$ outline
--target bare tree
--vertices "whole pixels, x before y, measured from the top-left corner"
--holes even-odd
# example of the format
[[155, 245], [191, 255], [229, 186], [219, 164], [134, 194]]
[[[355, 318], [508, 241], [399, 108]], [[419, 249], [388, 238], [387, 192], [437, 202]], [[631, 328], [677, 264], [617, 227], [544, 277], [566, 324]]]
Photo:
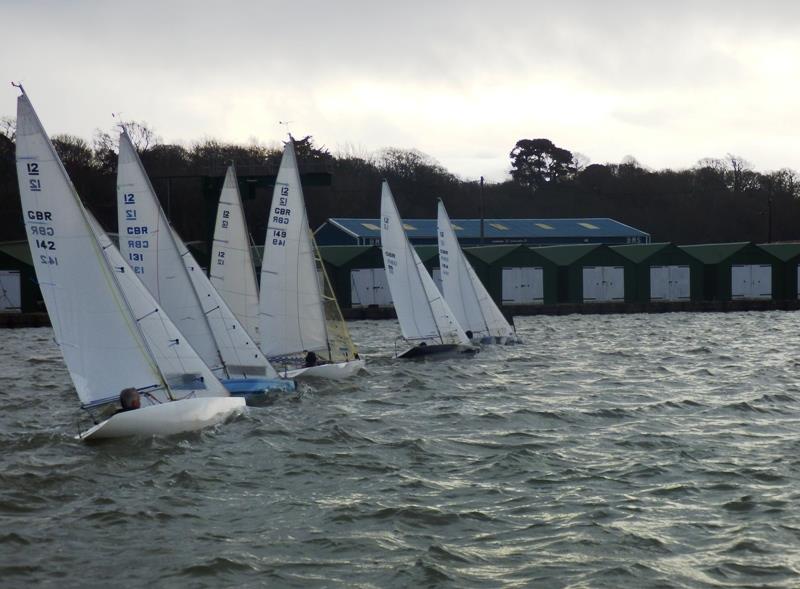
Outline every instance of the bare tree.
[[11, 117], [0, 117], [0, 134], [13, 142], [15, 141], [16, 129], [16, 122], [15, 118]]

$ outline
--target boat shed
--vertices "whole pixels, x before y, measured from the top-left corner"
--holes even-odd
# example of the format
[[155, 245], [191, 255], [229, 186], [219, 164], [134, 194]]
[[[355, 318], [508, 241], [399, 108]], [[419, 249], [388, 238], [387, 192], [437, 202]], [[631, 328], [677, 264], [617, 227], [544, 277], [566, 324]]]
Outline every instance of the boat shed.
[[748, 299], [774, 299], [773, 295], [781, 293], [781, 261], [773, 254], [749, 242], [711, 244], [679, 246], [686, 252], [704, 264], [704, 300], [726, 301]]
[[[458, 219], [450, 220], [462, 246], [509, 244], [524, 244], [539, 245], [581, 243], [625, 244], [650, 242], [650, 234], [609, 218], [578, 218], [574, 219]], [[319, 246], [338, 245], [380, 245], [380, 219], [330, 218], [315, 231], [315, 238]], [[404, 227], [412, 244], [437, 244], [437, 219], [403, 219]]]
[[496, 303], [507, 305], [555, 304], [557, 300], [557, 265], [525, 245], [496, 245], [470, 248], [463, 250], [468, 261]]
[[324, 262], [328, 276], [340, 306], [347, 308], [354, 308], [376, 306], [391, 306], [392, 301], [385, 275], [381, 250], [376, 246], [328, 246], [319, 248], [320, 254]]
[[782, 264], [780, 271], [780, 292], [775, 292], [773, 298], [787, 300], [795, 300], [800, 298], [800, 243], [771, 243], [769, 244], [759, 244], [758, 247], [778, 258]]
[[569, 245], [531, 248], [558, 266], [558, 302], [573, 303], [618, 302], [626, 301], [631, 302], [635, 300], [635, 281], [631, 279], [635, 265], [632, 261], [605, 245], [591, 244], [587, 245]]
[[0, 246], [0, 313], [38, 312], [44, 310], [43, 301], [32, 263], [32, 258], [28, 242], [24, 241], [3, 242]]
[[641, 302], [674, 301], [699, 301], [703, 299], [703, 264], [672, 243], [650, 243], [652, 244], [611, 246], [612, 250], [622, 255], [634, 263], [632, 278], [634, 285], [635, 300]]

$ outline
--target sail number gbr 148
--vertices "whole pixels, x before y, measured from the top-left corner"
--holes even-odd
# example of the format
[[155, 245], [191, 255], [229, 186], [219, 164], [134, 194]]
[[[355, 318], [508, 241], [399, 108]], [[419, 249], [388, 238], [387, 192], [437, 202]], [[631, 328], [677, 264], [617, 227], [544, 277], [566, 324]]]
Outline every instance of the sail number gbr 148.
[[288, 226], [291, 220], [292, 211], [288, 206], [289, 187], [286, 185], [281, 185], [277, 205], [272, 208], [271, 228], [272, 244], [275, 246], [285, 246], [287, 234], [286, 230], [282, 228]]

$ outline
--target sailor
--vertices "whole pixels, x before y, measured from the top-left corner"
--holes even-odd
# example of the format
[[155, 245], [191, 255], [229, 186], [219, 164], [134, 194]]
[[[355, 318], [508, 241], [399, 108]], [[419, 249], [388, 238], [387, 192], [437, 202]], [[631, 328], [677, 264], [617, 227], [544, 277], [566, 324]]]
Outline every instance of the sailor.
[[470, 330], [466, 330], [465, 333], [469, 340], [472, 340], [473, 338], [473, 332]]
[[310, 351], [306, 354], [305, 359], [305, 367], [312, 367], [317, 365], [317, 357], [315, 353], [316, 352]]
[[140, 408], [140, 396], [138, 392], [135, 388], [130, 387], [123, 389], [120, 393], [120, 403], [122, 408], [117, 412], [119, 413], [134, 410]]

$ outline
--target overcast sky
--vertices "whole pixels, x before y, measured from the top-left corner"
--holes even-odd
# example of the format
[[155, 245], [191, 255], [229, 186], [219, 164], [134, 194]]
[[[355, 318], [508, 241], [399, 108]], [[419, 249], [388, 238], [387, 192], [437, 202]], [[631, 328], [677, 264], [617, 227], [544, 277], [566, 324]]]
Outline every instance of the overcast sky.
[[334, 153], [350, 150], [365, 154], [386, 147], [418, 148], [461, 177], [503, 180], [510, 166], [508, 154], [518, 139], [544, 137], [597, 163], [618, 162], [628, 154], [651, 168], [687, 168], [704, 157], [742, 156], [760, 170], [800, 167], [800, 3], [792, 1], [671, 2], [567, 0], [547, 2], [375, 0], [180, 2], [170, 1], [0, 0], [0, 78], [7, 86], [0, 94], [0, 116], [14, 116], [16, 91], [7, 82], [21, 79], [49, 134], [71, 133], [90, 140], [96, 128], [111, 129], [111, 112], [149, 124], [165, 142], [189, 142], [207, 137], [246, 143], [252, 137], [271, 145], [286, 136], [278, 121], [289, 121], [294, 136], [312, 135]]

